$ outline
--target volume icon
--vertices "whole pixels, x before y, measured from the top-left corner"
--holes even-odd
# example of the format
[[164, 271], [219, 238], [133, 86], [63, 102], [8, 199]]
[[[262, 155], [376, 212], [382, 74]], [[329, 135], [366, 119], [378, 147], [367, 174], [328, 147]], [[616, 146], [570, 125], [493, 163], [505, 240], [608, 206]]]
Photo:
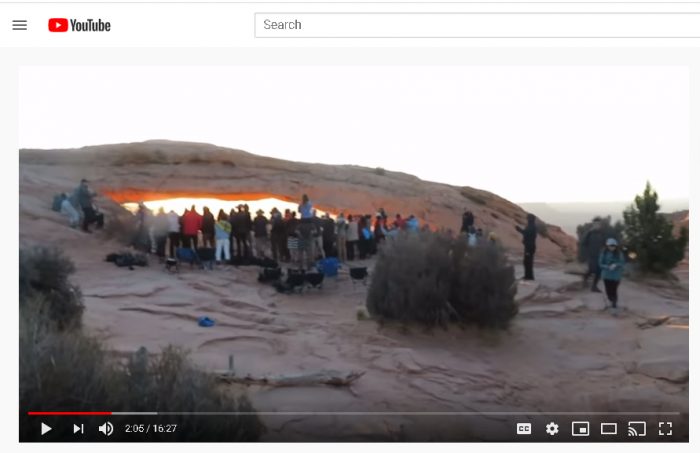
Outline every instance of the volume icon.
[[106, 422], [98, 427], [99, 432], [100, 432], [107, 436], [111, 436], [112, 435], [114, 430], [113, 426], [110, 422]]

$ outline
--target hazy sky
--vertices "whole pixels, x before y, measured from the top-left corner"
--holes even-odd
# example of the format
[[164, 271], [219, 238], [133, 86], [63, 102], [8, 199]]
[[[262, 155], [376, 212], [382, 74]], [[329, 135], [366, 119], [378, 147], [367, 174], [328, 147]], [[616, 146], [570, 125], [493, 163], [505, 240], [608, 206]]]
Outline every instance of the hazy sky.
[[57, 148], [158, 139], [206, 142], [290, 160], [378, 167], [414, 174], [424, 179], [485, 189], [517, 202], [614, 201], [632, 199], [649, 179], [663, 198], [689, 198], [689, 75], [683, 67], [565, 67], [449, 66], [257, 67], [24, 67], [19, 72], [19, 144], [21, 148]]

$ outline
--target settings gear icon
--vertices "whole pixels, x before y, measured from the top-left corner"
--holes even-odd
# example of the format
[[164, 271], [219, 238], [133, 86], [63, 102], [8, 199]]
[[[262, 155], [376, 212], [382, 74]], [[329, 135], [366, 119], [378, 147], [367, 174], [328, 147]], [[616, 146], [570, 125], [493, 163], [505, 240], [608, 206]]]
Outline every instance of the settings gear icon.
[[546, 432], [551, 436], [558, 434], [559, 430], [559, 426], [555, 423], [554, 422], [550, 422], [550, 423], [546, 425]]

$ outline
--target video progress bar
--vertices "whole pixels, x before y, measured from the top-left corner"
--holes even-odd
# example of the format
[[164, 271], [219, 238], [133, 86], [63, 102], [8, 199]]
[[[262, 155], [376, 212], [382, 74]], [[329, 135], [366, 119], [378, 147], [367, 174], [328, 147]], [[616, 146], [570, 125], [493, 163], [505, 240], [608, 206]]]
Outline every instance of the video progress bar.
[[398, 411], [394, 412], [388, 411], [379, 412], [345, 411], [280, 411], [268, 412], [264, 411], [240, 412], [124, 412], [100, 411], [96, 412], [36, 411], [30, 411], [27, 415], [34, 416], [152, 416], [175, 415], [202, 415], [211, 416], [220, 415], [231, 416], [236, 415], [289, 416], [312, 415], [321, 416], [456, 416], [553, 416], [633, 416], [680, 416], [681, 412], [472, 412], [447, 411], [435, 412], [416, 412]]

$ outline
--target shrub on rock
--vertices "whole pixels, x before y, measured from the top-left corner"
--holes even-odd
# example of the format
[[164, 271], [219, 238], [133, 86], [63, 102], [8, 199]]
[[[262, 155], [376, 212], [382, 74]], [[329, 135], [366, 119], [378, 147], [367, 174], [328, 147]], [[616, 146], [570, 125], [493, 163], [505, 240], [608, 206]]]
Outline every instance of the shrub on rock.
[[504, 328], [517, 312], [514, 296], [516, 289], [513, 267], [509, 265], [503, 252], [499, 247], [488, 244], [468, 249], [463, 238], [452, 239], [439, 233], [422, 232], [402, 234], [387, 241], [380, 251], [373, 273], [367, 299], [367, 308], [372, 316], [379, 319], [391, 319], [405, 322], [414, 321], [430, 326], [445, 326], [451, 321], [463, 323], [474, 323], [481, 326]]

